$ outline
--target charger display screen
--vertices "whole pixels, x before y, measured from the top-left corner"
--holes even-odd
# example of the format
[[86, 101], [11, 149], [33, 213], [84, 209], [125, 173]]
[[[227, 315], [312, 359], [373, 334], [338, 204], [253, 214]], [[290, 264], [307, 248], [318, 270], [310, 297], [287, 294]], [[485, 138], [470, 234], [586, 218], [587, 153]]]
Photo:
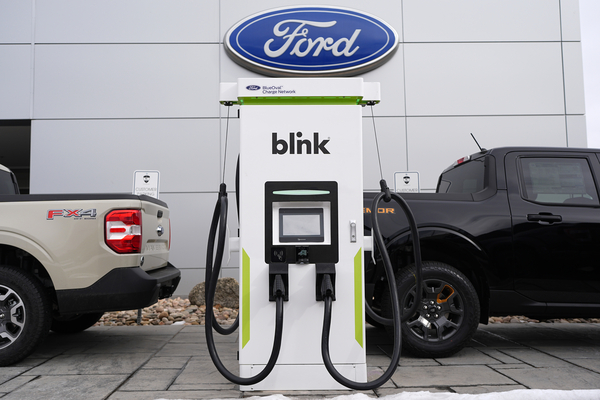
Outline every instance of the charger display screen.
[[324, 242], [325, 237], [324, 233], [323, 208], [279, 208], [279, 241], [288, 243], [295, 242]]

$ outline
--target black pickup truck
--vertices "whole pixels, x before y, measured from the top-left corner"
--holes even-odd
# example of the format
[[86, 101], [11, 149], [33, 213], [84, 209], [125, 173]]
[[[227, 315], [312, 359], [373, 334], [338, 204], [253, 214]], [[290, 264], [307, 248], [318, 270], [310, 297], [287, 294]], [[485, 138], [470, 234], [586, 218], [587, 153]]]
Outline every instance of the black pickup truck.
[[[489, 316], [522, 315], [542, 319], [565, 317], [598, 317], [600, 313], [600, 149], [506, 147], [483, 151], [461, 159], [441, 173], [435, 193], [418, 193], [402, 194], [414, 213], [419, 229], [423, 258], [423, 302], [417, 313], [402, 323], [403, 346], [416, 355], [431, 357], [444, 357], [456, 353], [470, 341], [480, 323], [487, 324]], [[402, 309], [409, 308], [414, 299], [415, 285], [413, 270], [412, 240], [403, 211], [391, 201], [377, 210], [383, 235], [395, 269]], [[367, 298], [372, 299], [372, 308], [385, 316], [390, 314], [390, 298], [382, 263], [370, 261], [366, 266]], [[371, 227], [371, 203], [374, 193], [365, 193], [364, 203], [365, 221], [365, 234], [369, 235]]]

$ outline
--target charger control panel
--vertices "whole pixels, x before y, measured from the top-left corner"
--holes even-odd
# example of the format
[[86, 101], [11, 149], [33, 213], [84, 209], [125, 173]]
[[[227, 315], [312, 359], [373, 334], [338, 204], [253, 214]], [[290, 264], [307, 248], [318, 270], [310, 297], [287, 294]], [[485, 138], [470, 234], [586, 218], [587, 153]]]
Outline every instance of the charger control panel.
[[339, 261], [338, 238], [338, 195], [337, 182], [331, 181], [318, 182], [312, 181], [308, 182], [287, 181], [283, 182], [265, 182], [265, 244], [265, 260], [266, 264], [275, 263], [300, 264], [335, 263]]

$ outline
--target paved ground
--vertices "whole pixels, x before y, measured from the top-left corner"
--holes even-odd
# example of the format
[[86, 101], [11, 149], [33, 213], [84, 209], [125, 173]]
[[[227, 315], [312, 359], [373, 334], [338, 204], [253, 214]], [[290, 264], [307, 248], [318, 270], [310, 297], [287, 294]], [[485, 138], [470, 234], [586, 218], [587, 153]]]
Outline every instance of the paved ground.
[[[234, 398], [272, 394], [263, 392], [242, 393], [218, 373], [211, 362], [206, 349], [203, 326], [140, 326], [136, 327], [95, 327], [76, 335], [51, 335], [35, 354], [15, 366], [0, 368], [0, 396], [1, 400], [50, 399], [64, 400], [69, 399], [183, 399]], [[495, 324], [481, 327], [470, 346], [451, 358], [441, 359], [418, 359], [404, 356], [392, 380], [381, 388], [366, 393], [374, 397], [407, 391], [474, 393], [497, 392], [518, 389], [600, 389], [600, 324]], [[370, 327], [367, 331], [369, 373], [375, 373], [379, 366], [387, 367], [389, 363], [390, 341], [380, 330]], [[231, 370], [236, 370], [237, 335], [219, 338], [220, 354]], [[338, 396], [350, 392], [295, 392], [283, 394], [289, 397], [307, 397]]]

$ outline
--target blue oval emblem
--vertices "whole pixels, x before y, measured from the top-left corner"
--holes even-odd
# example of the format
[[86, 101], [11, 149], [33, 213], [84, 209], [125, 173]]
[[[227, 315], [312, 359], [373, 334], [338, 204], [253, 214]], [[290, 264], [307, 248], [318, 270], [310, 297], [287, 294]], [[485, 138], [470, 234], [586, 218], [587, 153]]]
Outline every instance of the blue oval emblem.
[[259, 90], [261, 87], [257, 85], [250, 85], [246, 87], [247, 90], [256, 91], [254, 90]]
[[291, 76], [295, 75], [324, 76], [352, 76], [375, 68], [385, 62], [397, 49], [398, 35], [392, 27], [380, 19], [369, 14], [345, 8], [312, 6], [310, 7], [287, 7], [269, 10], [248, 17], [239, 22], [228, 31], [224, 40], [226, 52], [235, 62], [249, 69], [269, 76]]

